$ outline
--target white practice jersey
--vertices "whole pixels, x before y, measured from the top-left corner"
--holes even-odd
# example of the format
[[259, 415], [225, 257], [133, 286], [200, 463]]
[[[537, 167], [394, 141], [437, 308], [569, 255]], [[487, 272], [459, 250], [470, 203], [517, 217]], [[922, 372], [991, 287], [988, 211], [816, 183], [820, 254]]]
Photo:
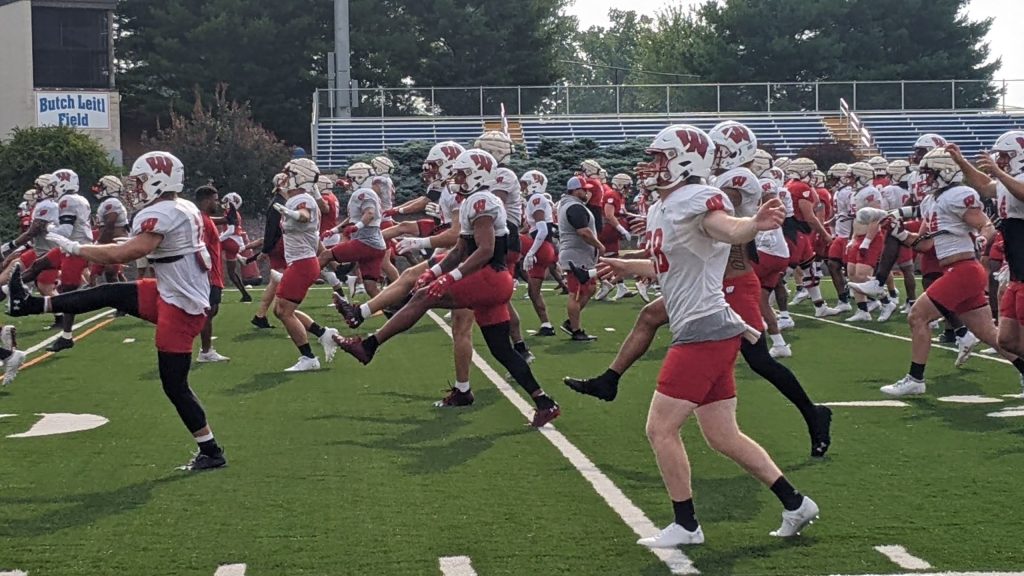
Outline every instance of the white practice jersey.
[[533, 232], [536, 228], [537, 221], [534, 216], [539, 211], [543, 212], [542, 222], [546, 222], [550, 225], [553, 221], [553, 212], [554, 210], [552, 202], [546, 198], [543, 194], [538, 193], [530, 196], [527, 201], [525, 218], [528, 225], [528, 231]]
[[731, 188], [739, 191], [741, 198], [741, 203], [734, 208], [737, 217], [752, 217], [757, 213], [763, 193], [760, 181], [748, 168], [740, 167], [725, 172], [715, 178], [713, 184], [720, 189]]
[[789, 258], [790, 254], [789, 248], [781, 227], [774, 230], [759, 232], [755, 239], [755, 242], [758, 252], [782, 258]]
[[318, 205], [312, 196], [305, 192], [289, 197], [285, 204], [287, 208], [298, 211], [304, 209], [310, 213], [310, 221], [302, 222], [282, 216], [281, 225], [283, 236], [285, 261], [289, 264], [299, 260], [316, 257], [320, 242], [319, 231], [321, 214]]
[[201, 213], [191, 201], [179, 199], [157, 201], [139, 211], [133, 219], [132, 236], [137, 236], [148, 232], [161, 235], [162, 239], [156, 249], [148, 255], [156, 276], [158, 292], [162, 300], [193, 315], [204, 314], [209, 307], [209, 297], [210, 287], [208, 270], [211, 262], [204, 240], [204, 228]]
[[[59, 209], [56, 202], [51, 199], [43, 199], [38, 201], [33, 209], [32, 216], [33, 221], [37, 220], [46, 222], [48, 226], [54, 226], [58, 223], [59, 217]], [[55, 246], [45, 237], [49, 233], [46, 226], [36, 235], [32, 239], [32, 245], [35, 252], [38, 256], [42, 256]]]
[[90, 219], [92, 211], [89, 202], [82, 196], [78, 194], [66, 194], [58, 199], [60, 224], [53, 231], [80, 243], [93, 243], [92, 227]]
[[884, 202], [881, 208], [885, 210], [895, 210], [904, 206], [904, 193], [906, 192], [903, 188], [891, 184], [879, 189]]
[[788, 189], [784, 186], [780, 186], [776, 184], [778, 198], [783, 202], [785, 213], [785, 217], [788, 218], [794, 217], [794, 206], [792, 197]]
[[[1002, 182], [997, 181], [996, 185], [998, 214], [1000, 218], [1024, 219], [1024, 202], [1013, 196]], [[1017, 182], [1024, 182], [1024, 173], [1013, 177]]]
[[855, 212], [853, 201], [854, 190], [849, 186], [843, 186], [833, 195], [834, 209], [836, 220], [834, 228], [837, 237], [845, 238], [849, 238], [852, 232], [852, 224]]
[[111, 214], [116, 214], [117, 218], [115, 224], [117, 226], [127, 226], [127, 211], [124, 205], [118, 198], [112, 197], [108, 197], [101, 202], [97, 209], [97, 214], [100, 226], [105, 224], [107, 216]]
[[369, 210], [373, 212], [373, 219], [363, 227], [356, 231], [352, 238], [361, 242], [375, 249], [384, 250], [386, 246], [380, 228], [382, 220], [382, 209], [380, 200], [376, 192], [369, 188], [361, 188], [352, 193], [347, 204], [348, 217], [351, 223], [361, 222], [364, 211]]
[[916, 168], [909, 173], [908, 182], [908, 189], [913, 198], [918, 202], [922, 202], [925, 197], [929, 195], [929, 192], [926, 188], [924, 176]]
[[494, 237], [508, 236], [509, 231], [507, 224], [507, 215], [503, 203], [498, 197], [488, 190], [482, 190], [474, 193], [463, 200], [459, 213], [460, 236], [472, 236], [474, 232], [473, 224], [478, 218], [486, 216], [493, 218]]
[[856, 191], [853, 196], [853, 202], [854, 212], [865, 207], [872, 206], [885, 209], [884, 199], [878, 189], [871, 185], [868, 185]]
[[522, 226], [522, 218], [524, 207], [524, 199], [520, 190], [517, 186], [513, 191], [508, 193], [507, 198], [504, 204], [507, 216], [512, 224], [518, 228]]
[[731, 247], [710, 237], [703, 228], [704, 217], [710, 212], [720, 210], [733, 215], [733, 205], [722, 191], [711, 186], [692, 184], [676, 190], [651, 207], [648, 213], [648, 226], [652, 258], [667, 310], [674, 343], [684, 343], [722, 340], [742, 334], [745, 330], [745, 324], [726, 302], [721, 287]]
[[394, 184], [390, 177], [386, 177], [386, 189], [385, 193], [379, 196], [379, 201], [382, 212], [384, 211], [392, 209], [394, 204], [395, 188]]
[[440, 216], [439, 220], [441, 225], [455, 225], [455, 213], [459, 208], [463, 200], [463, 196], [455, 193], [444, 187], [441, 192], [438, 202]]
[[947, 189], [937, 196], [929, 195], [921, 204], [922, 217], [930, 233], [943, 232], [934, 237], [935, 256], [940, 260], [961, 253], [970, 253], [976, 251], [973, 235], [977, 230], [964, 222], [963, 217], [967, 210], [974, 208], [982, 209], [981, 198], [973, 188], [961, 185]]

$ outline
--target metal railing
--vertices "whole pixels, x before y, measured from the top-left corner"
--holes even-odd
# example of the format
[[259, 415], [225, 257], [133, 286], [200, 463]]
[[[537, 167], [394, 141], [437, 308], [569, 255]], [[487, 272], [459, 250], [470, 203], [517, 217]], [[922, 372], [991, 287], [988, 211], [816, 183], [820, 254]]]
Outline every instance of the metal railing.
[[851, 135], [855, 135], [861, 149], [869, 150], [875, 148], [875, 141], [869, 130], [862, 123], [856, 112], [851, 109], [845, 99], [840, 98], [840, 113], [842, 118], [846, 121], [847, 129]]
[[694, 84], [511, 86], [363, 88], [353, 90], [317, 89], [313, 99], [313, 121], [339, 116], [338, 102], [353, 102], [357, 105], [351, 110], [353, 118], [422, 117], [477, 118], [498, 116], [502, 103], [511, 117], [595, 116], [619, 115], [658, 116], [701, 113], [736, 113], [839, 112], [837, 104], [843, 98], [854, 111], [914, 110], [1007, 110], [1007, 95], [1012, 93], [1012, 104], [1024, 105], [1024, 80], [907, 80], [903, 81], [854, 81]]

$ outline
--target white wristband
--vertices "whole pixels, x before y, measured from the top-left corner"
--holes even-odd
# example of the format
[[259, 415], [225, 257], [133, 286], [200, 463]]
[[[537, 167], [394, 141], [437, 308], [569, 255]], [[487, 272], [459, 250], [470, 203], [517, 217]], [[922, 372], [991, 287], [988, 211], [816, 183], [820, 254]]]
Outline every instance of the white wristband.
[[626, 236], [629, 232], [620, 224], [616, 226], [616, 230], [621, 234], [619, 235]]
[[460, 281], [463, 277], [463, 275], [458, 267], [454, 269], [448, 274], [456, 281]]
[[443, 274], [443, 271], [440, 265], [441, 264], [437, 264], [430, 268], [430, 270], [435, 276], [439, 276]]
[[356, 230], [360, 230], [364, 228], [365, 226], [365, 224], [361, 221], [357, 221], [355, 225]]
[[861, 243], [859, 247], [862, 249], [869, 249], [869, 248], [871, 244], [871, 239], [867, 238], [865, 238]]

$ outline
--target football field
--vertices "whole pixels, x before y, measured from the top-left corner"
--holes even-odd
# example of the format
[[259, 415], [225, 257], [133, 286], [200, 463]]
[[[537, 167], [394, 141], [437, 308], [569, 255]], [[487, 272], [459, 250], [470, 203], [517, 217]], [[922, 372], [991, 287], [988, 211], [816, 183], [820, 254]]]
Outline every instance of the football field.
[[[232, 359], [228, 364], [194, 365], [191, 380], [230, 463], [226, 469], [192, 475], [177, 471], [195, 447], [160, 388], [150, 326], [134, 318], [95, 317], [79, 328], [76, 348], [36, 361], [0, 394], [0, 573], [51, 576], [514, 575], [832, 575], [987, 572], [1024, 574], [1024, 507], [1020, 500], [1024, 461], [1024, 402], [1014, 368], [978, 354], [962, 369], [953, 368], [954, 352], [932, 348], [927, 395], [885, 405], [835, 405], [830, 454], [820, 461], [809, 458], [809, 439], [800, 415], [772, 386], [737, 364], [740, 426], [769, 451], [794, 485], [818, 501], [822, 517], [798, 538], [782, 542], [767, 535], [779, 525], [781, 506], [769, 490], [706, 446], [692, 421], [683, 432], [692, 464], [697, 515], [708, 539], [705, 545], [654, 554], [634, 542], [671, 522], [671, 509], [643, 430], [647, 408], [670, 335], [663, 329], [649, 353], [624, 377], [618, 398], [610, 404], [575, 394], [561, 383], [562, 377], [596, 375], [606, 368], [643, 304], [636, 298], [615, 303], [596, 302], [585, 311], [584, 326], [600, 339], [589, 343], [529, 336], [537, 377], [564, 410], [552, 426], [538, 432], [525, 425], [529, 404], [489, 355], [478, 333], [472, 381], [477, 402], [465, 409], [434, 409], [453, 377], [451, 348], [441, 311], [384, 346], [368, 368], [341, 353], [319, 373], [283, 374], [298, 355], [281, 327], [259, 332], [248, 324], [254, 309], [229, 290], [216, 323], [216, 350]], [[786, 360], [816, 402], [857, 403], [886, 400], [877, 388], [903, 376], [910, 358], [905, 315], [860, 329], [813, 319], [809, 303], [793, 308], [798, 328], [786, 333], [795, 357]], [[343, 328], [325, 289], [316, 289], [302, 308], [323, 324]], [[42, 329], [49, 316], [17, 319], [20, 348], [33, 347], [56, 333]], [[515, 298], [526, 328], [538, 327], [522, 287]], [[545, 292], [553, 323], [563, 321], [565, 297]], [[382, 325], [377, 316], [358, 332]]]

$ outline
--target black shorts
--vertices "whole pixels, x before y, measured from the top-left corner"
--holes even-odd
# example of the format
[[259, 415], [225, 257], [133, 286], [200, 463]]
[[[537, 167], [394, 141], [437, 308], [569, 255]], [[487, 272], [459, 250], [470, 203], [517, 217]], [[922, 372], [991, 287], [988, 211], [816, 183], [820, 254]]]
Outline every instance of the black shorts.
[[223, 288], [211, 285], [210, 290], [209, 299], [211, 308], [218, 306], [222, 301], [222, 296]]

